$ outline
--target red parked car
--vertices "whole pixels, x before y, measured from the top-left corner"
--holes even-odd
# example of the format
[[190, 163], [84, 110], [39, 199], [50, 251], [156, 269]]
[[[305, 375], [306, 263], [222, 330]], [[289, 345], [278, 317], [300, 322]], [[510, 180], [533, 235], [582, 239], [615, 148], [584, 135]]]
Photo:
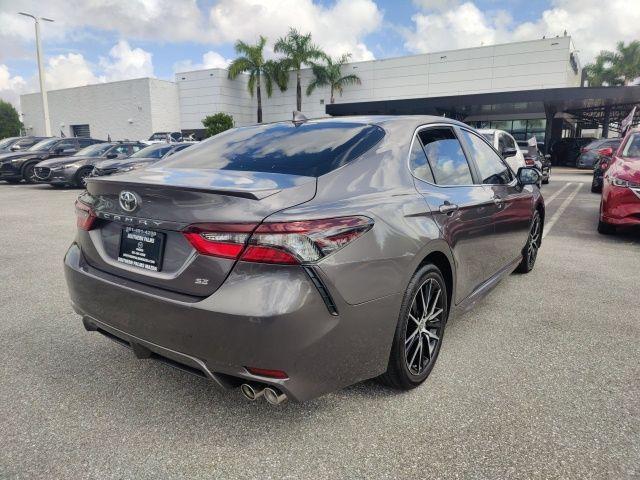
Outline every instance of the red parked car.
[[628, 133], [615, 154], [610, 165], [604, 174], [598, 231], [604, 234], [615, 233], [616, 227], [629, 226], [640, 226], [640, 130], [635, 130]]

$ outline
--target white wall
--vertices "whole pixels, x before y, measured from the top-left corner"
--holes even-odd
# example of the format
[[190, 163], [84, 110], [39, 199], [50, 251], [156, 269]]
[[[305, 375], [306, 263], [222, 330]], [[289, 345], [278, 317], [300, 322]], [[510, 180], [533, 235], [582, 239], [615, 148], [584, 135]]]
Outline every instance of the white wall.
[[[342, 98], [336, 93], [336, 103], [427, 97], [505, 91], [579, 86], [580, 72], [574, 72], [569, 61], [570, 53], [575, 50], [570, 37], [554, 38], [424, 54], [387, 59], [351, 63], [343, 66], [343, 74], [355, 73], [362, 79], [362, 85], [346, 87]], [[238, 126], [256, 122], [256, 100], [248, 95], [246, 88], [246, 76], [242, 76], [233, 81], [228, 80], [224, 69], [176, 73], [181, 109], [181, 128], [186, 129], [202, 128], [201, 120], [208, 114], [223, 112], [231, 114]], [[263, 118], [265, 122], [290, 119], [295, 106], [295, 74], [291, 72], [287, 91], [283, 92], [275, 89], [272, 98], [267, 98], [263, 87]], [[306, 96], [305, 90], [312, 77], [310, 69], [301, 71], [303, 93], [302, 110], [309, 118], [326, 116], [324, 106], [330, 102], [329, 88], [317, 89], [311, 96]]]
[[[65, 136], [71, 136], [71, 124], [89, 124], [91, 137], [105, 139], [110, 135], [112, 139], [147, 139], [154, 131], [165, 130], [179, 130], [179, 108], [176, 84], [155, 79], [143, 78], [52, 91], [48, 92], [51, 131], [53, 135], [60, 135], [61, 125]], [[32, 127], [27, 133], [44, 136], [44, 123], [42, 119], [42, 106], [39, 93], [21, 95], [21, 107], [24, 115], [23, 122], [27, 128]]]

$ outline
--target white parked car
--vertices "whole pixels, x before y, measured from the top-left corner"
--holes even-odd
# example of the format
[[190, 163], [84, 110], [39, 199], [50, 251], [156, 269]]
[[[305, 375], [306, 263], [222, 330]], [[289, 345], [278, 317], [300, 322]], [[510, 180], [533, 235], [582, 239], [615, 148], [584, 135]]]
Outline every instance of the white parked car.
[[520, 167], [525, 167], [526, 165], [523, 153], [518, 146], [514, 138], [507, 131], [492, 129], [481, 129], [477, 131], [482, 134], [494, 147], [503, 157], [516, 174]]

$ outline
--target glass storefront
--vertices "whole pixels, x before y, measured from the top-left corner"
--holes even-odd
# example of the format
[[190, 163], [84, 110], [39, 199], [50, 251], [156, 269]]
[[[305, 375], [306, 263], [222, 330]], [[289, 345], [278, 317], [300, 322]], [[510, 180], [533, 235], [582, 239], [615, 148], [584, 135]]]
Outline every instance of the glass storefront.
[[470, 125], [475, 128], [484, 129], [497, 129], [509, 132], [517, 140], [526, 140], [535, 135], [539, 143], [540, 142], [544, 141], [544, 137], [546, 125], [546, 119], [530, 119], [528, 120], [504, 120], [480, 121], [470, 122]]

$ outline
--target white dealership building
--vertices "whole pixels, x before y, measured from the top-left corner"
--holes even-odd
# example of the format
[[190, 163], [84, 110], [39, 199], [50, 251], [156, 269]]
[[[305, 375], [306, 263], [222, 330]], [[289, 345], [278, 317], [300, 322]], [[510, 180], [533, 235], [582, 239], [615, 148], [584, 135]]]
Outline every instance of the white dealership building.
[[[336, 96], [336, 108], [344, 104], [354, 105], [417, 99], [445, 99], [478, 94], [520, 91], [536, 91], [580, 86], [582, 70], [571, 37], [560, 37], [351, 63], [343, 66], [343, 73], [356, 73], [362, 84], [346, 87], [343, 96]], [[89, 135], [95, 138], [130, 139], [145, 139], [155, 131], [171, 131], [202, 132], [202, 118], [221, 111], [232, 115], [237, 127], [256, 122], [256, 98], [248, 94], [246, 74], [229, 81], [226, 69], [207, 69], [177, 73], [173, 81], [145, 78], [49, 91], [50, 131], [67, 135]], [[520, 113], [517, 108], [507, 112], [493, 109], [474, 111], [466, 120], [489, 122], [505, 127], [499, 121], [508, 121], [511, 129], [523, 127], [525, 135], [545, 129], [545, 111], [524, 110]], [[265, 122], [290, 119], [295, 105], [295, 76], [292, 72], [288, 90], [281, 92], [275, 88], [271, 98], [265, 98], [263, 87], [263, 109]], [[41, 100], [38, 93], [21, 95], [23, 122], [28, 133], [42, 136], [44, 129]], [[323, 88], [302, 99], [303, 112], [308, 118], [328, 116], [327, 107], [330, 100], [328, 88]], [[302, 71], [303, 95], [312, 75], [309, 68]], [[436, 111], [447, 116], [447, 108]]]

